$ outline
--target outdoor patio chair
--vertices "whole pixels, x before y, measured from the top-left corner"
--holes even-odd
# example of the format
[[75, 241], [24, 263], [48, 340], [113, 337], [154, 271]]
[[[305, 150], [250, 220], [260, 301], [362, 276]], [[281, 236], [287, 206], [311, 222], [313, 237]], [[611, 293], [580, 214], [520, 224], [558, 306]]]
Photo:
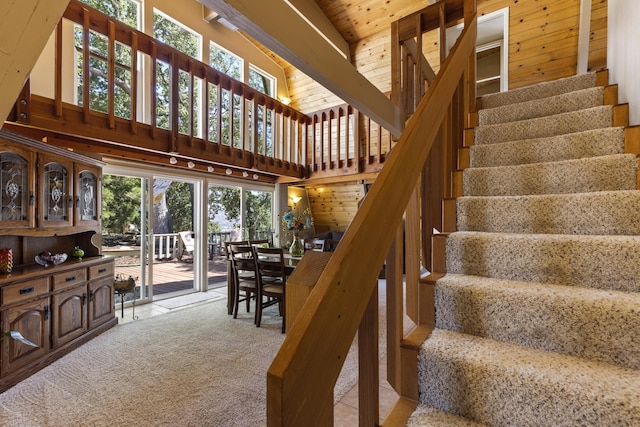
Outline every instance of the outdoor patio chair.
[[179, 248], [178, 259], [182, 262], [182, 257], [186, 254], [190, 254], [193, 258], [193, 253], [195, 245], [194, 232], [192, 231], [183, 231], [178, 233], [181, 239], [179, 244]]

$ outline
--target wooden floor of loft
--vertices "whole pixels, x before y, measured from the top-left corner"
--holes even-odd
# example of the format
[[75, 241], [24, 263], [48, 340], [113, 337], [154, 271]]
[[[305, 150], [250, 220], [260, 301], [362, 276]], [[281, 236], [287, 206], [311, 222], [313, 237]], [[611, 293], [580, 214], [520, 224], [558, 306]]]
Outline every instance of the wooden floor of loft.
[[[182, 261], [176, 259], [172, 260], [156, 260], [153, 265], [153, 278], [154, 282], [153, 291], [153, 296], [192, 289], [194, 280], [193, 263], [191, 258], [183, 258]], [[208, 261], [208, 283], [210, 289], [215, 287], [226, 286], [227, 274], [226, 260], [222, 257], [213, 257], [213, 259]], [[128, 259], [123, 262], [116, 260], [115, 275], [119, 274], [126, 278], [130, 276], [138, 279], [142, 271], [138, 258], [132, 262], [131, 257], [127, 257]], [[139, 296], [139, 288], [135, 291]], [[139, 279], [136, 286], [140, 286]], [[125, 298], [127, 301], [132, 298]]]

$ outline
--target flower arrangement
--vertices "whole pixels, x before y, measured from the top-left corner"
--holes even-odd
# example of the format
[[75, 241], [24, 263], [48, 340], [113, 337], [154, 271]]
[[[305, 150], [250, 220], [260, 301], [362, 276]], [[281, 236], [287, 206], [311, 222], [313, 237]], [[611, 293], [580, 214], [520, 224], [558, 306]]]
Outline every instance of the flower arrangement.
[[297, 215], [294, 208], [293, 210], [289, 210], [282, 215], [283, 230], [291, 232], [292, 236], [292, 243], [288, 249], [293, 256], [303, 256], [304, 248], [300, 241], [300, 232], [306, 228], [311, 228], [313, 222], [310, 208], [306, 208]]
[[310, 208], [307, 208], [298, 214], [297, 214], [292, 210], [285, 212], [282, 217], [282, 221], [285, 228], [285, 230], [292, 231], [294, 235], [298, 234], [298, 233], [306, 228], [311, 228], [313, 221], [311, 216], [311, 212]]

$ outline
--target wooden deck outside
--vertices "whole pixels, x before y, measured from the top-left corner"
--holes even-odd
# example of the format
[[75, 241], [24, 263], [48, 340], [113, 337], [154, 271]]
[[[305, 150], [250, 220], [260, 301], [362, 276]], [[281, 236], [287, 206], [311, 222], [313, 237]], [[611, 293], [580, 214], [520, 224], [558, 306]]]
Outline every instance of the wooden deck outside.
[[[194, 284], [193, 273], [193, 260], [189, 257], [179, 261], [177, 259], [162, 261], [164, 260], [155, 260], [153, 267], [153, 295], [155, 296], [172, 292], [192, 289]], [[227, 274], [226, 260], [223, 257], [217, 256], [208, 261], [208, 279], [209, 289], [221, 286], [226, 286]], [[115, 275], [120, 274], [126, 278], [130, 276], [135, 278], [139, 278], [141, 271], [140, 258], [128, 256], [116, 259]], [[137, 280], [137, 288], [135, 294], [137, 298], [139, 295], [139, 286], [142, 284]], [[124, 300], [130, 300], [132, 296], [130, 293]]]

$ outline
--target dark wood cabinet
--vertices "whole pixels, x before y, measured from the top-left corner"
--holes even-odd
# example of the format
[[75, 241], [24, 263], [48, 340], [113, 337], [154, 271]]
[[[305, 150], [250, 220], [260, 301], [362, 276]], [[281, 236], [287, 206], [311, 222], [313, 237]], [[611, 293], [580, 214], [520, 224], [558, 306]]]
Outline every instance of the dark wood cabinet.
[[109, 262], [89, 267], [88, 298], [88, 327], [91, 329], [96, 327], [115, 318], [115, 307], [113, 283], [114, 271], [114, 266], [113, 262]]
[[39, 228], [64, 227], [68, 227], [73, 225], [73, 180], [74, 176], [73, 167], [73, 162], [61, 156], [46, 153], [48, 154], [38, 154], [38, 162], [39, 178], [38, 185], [40, 189], [38, 200], [39, 224]]
[[87, 330], [87, 294], [86, 285], [80, 285], [56, 294], [52, 295], [52, 320], [53, 324], [52, 333], [52, 347], [56, 348], [84, 334]]
[[[0, 248], [11, 248], [13, 252], [13, 270], [8, 274], [0, 273], [0, 324], [3, 331], [17, 331], [39, 347], [33, 347], [12, 339], [5, 339], [0, 342], [0, 393], [73, 349], [116, 324], [113, 288], [114, 268], [113, 259], [101, 256], [101, 178], [103, 162], [1, 129], [0, 130], [0, 181], [4, 187], [0, 194]], [[76, 245], [85, 251], [85, 257], [81, 260], [69, 258], [60, 265], [44, 267], [36, 264], [35, 257], [43, 252], [70, 254]]]
[[38, 361], [48, 354], [50, 350], [50, 297], [46, 295], [24, 303], [16, 305], [2, 311], [2, 324], [3, 330], [19, 331], [24, 337], [40, 347], [30, 346], [16, 340], [6, 339], [2, 341], [2, 351], [0, 375], [3, 377], [8, 374]]
[[0, 223], [7, 227], [18, 228], [35, 228], [35, 163], [36, 153], [14, 144], [6, 144], [0, 150], [0, 181], [3, 187], [0, 193]]

